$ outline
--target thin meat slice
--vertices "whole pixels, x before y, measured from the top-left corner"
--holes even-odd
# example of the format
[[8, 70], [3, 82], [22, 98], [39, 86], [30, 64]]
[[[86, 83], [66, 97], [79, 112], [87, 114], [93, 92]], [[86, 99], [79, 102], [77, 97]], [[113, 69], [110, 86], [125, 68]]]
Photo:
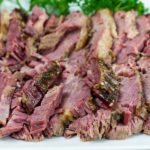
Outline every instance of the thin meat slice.
[[27, 114], [25, 114], [23, 109], [19, 106], [17, 107], [13, 110], [13, 111], [9, 120], [6, 126], [1, 128], [0, 129], [0, 136], [1, 138], [11, 135], [13, 133], [20, 131], [23, 127], [23, 126], [26, 122], [27, 118]]
[[147, 106], [149, 111], [150, 111], [150, 91], [149, 93], [150, 89], [150, 70], [149, 70], [145, 73], [147, 74], [142, 75], [143, 89], [145, 98], [145, 102]]
[[[56, 47], [65, 37], [66, 34], [72, 31], [72, 32], [76, 30], [81, 30], [79, 40], [77, 44], [76, 49], [80, 49], [85, 45], [87, 40], [88, 40], [88, 34], [90, 30], [90, 19], [84, 15], [78, 12], [75, 12], [67, 16], [65, 21], [59, 25], [55, 32], [50, 33], [41, 38], [40, 45], [39, 44], [39, 49], [42, 50], [41, 52], [44, 50], [48, 50], [48, 52], [54, 51], [56, 48]], [[75, 19], [72, 19], [73, 18]], [[77, 21], [74, 21], [75, 20]]]
[[142, 96], [141, 94], [142, 92], [140, 80], [139, 81], [138, 77], [134, 76], [129, 78], [128, 77], [124, 77], [121, 82], [120, 94], [118, 100], [118, 105], [122, 107], [126, 107], [130, 109], [132, 112], [134, 108], [139, 108], [141, 104], [141, 100]]
[[6, 49], [7, 53], [13, 57], [15, 59], [20, 62], [25, 59], [25, 47], [24, 42], [22, 38], [21, 31], [22, 31], [22, 27], [21, 22], [22, 24], [21, 17], [21, 16], [19, 12], [15, 11], [13, 11], [11, 15], [11, 19], [10, 22], [7, 36]]
[[0, 87], [0, 97], [3, 93], [3, 89], [4, 91], [5, 85], [6, 87], [9, 82], [10, 82], [11, 78], [11, 75], [8, 74], [3, 72], [0, 72], [0, 84], [1, 82]]
[[[86, 112], [89, 108], [89, 111], [92, 110], [92, 102], [91, 104], [91, 108], [89, 104], [88, 106], [88, 101], [90, 100], [91, 96], [90, 88], [86, 85], [83, 79], [77, 76], [74, 76], [73, 74], [69, 74], [65, 82], [64, 83], [63, 99], [62, 104], [62, 108], [64, 111], [63, 115], [62, 115], [65, 120], [67, 119], [67, 120], [69, 119], [72, 120], [72, 117], [79, 117], [83, 116], [88, 112]], [[94, 110], [94, 105], [93, 108]], [[68, 118], [67, 117], [68, 115]]]
[[96, 13], [92, 18], [93, 23], [93, 27], [94, 33], [92, 38], [90, 42], [91, 46], [91, 53], [90, 57], [94, 57], [102, 59], [106, 62], [111, 62], [112, 58], [112, 53], [111, 49], [113, 44], [113, 38], [117, 38], [116, 25], [110, 11], [107, 8]]
[[119, 108], [122, 112], [125, 108], [125, 112], [127, 110], [131, 112], [133, 114], [137, 114], [135, 115], [139, 116], [144, 119], [147, 117], [147, 112], [145, 107], [144, 106], [143, 88], [142, 86], [141, 77], [139, 73], [138, 72], [135, 76], [129, 77], [123, 77], [122, 81], [121, 82], [120, 93], [117, 102], [118, 109]]
[[117, 53], [117, 63], [124, 63], [128, 61], [128, 56], [131, 55], [137, 55], [142, 52], [146, 42], [149, 38], [149, 34], [148, 33], [150, 24], [147, 19], [145, 15], [144, 17], [140, 17], [136, 20], [138, 33], [134, 38], [130, 39], [126, 39], [126, 40], [123, 44], [123, 46], [120, 52], [121, 53]]
[[44, 97], [41, 103], [41, 105], [35, 108], [33, 113], [28, 119], [31, 127], [30, 132], [31, 134], [35, 134], [43, 131], [46, 129], [49, 119], [54, 113], [55, 115], [55, 109], [60, 105], [62, 96], [63, 88], [63, 87], [61, 84], [60, 86], [52, 87], [54, 88], [50, 89]]
[[31, 36], [39, 35], [43, 33], [44, 29], [44, 24], [48, 18], [48, 15], [38, 7], [36, 6], [32, 9], [32, 13], [31, 16], [29, 16], [25, 30], [25, 34], [26, 33]]
[[16, 80], [14, 76], [10, 74], [0, 73], [0, 76], [2, 80], [3, 78], [2, 83], [3, 88], [2, 90], [1, 88], [2, 92], [0, 96], [0, 124], [2, 125], [6, 125], [7, 121], [7, 120], [9, 117], [10, 112], [10, 108], [12, 100], [12, 97], [14, 93], [16, 87], [15, 87], [17, 83], [17, 78]]
[[136, 12], [132, 10], [133, 11], [128, 11], [125, 15], [125, 29], [127, 34], [127, 38], [129, 39], [133, 39], [135, 37], [139, 34], [138, 30], [136, 26], [137, 12]]
[[63, 74], [63, 76], [66, 76], [71, 73], [76, 75], [80, 75], [83, 76], [81, 75], [85, 73], [82, 72], [86, 72], [84, 70], [84, 66], [85, 66], [87, 59], [86, 61], [87, 51], [89, 50], [85, 49], [82, 49], [78, 51], [73, 51], [69, 58], [64, 62], [62, 64], [65, 68], [65, 70]]
[[43, 133], [45, 137], [49, 138], [53, 136], [58, 136], [63, 135], [65, 127], [64, 124], [60, 118], [61, 117], [57, 114], [55, 114], [49, 121], [47, 127], [44, 131]]
[[5, 125], [6, 124], [8, 117], [9, 119], [10, 108], [12, 100], [12, 97], [14, 93], [15, 89], [15, 87], [8, 86], [6, 87], [5, 88], [1, 97], [0, 106], [0, 123], [1, 125]]
[[1, 24], [0, 29], [1, 27], [0, 32], [0, 56], [3, 56], [5, 53], [5, 44], [7, 37], [8, 29], [10, 21], [10, 16], [8, 11], [4, 11], [0, 13], [0, 26]]
[[77, 31], [73, 31], [73, 32], [67, 34], [66, 36], [61, 42], [55, 50], [56, 51], [50, 52], [50, 53], [46, 55], [46, 58], [50, 61], [59, 60], [69, 56], [69, 55], [75, 48], [75, 47], [80, 35], [80, 31], [78, 29]]
[[120, 52], [123, 47], [123, 43], [124, 43], [126, 39], [125, 28], [125, 12], [123, 11], [119, 11], [115, 13], [114, 16], [115, 21], [117, 26], [118, 38], [115, 39], [113, 45], [113, 50], [116, 55]]

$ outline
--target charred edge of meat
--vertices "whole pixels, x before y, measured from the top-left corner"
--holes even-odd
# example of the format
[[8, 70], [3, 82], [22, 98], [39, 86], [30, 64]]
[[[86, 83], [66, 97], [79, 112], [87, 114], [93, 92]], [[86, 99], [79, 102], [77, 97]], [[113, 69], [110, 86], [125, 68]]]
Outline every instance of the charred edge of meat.
[[47, 71], [40, 75], [35, 79], [35, 85], [40, 89], [42, 93], [46, 93], [49, 87], [60, 74], [63, 70], [62, 67], [60, 67], [59, 63], [55, 62], [53, 62], [52, 67], [50, 67]]
[[106, 65], [103, 61], [99, 60], [99, 63], [100, 75], [101, 73], [100, 77], [100, 81], [99, 83], [95, 85], [94, 90], [98, 91], [98, 96], [100, 97], [107, 102], [111, 106], [116, 99], [117, 101], [117, 98], [119, 94], [119, 89], [120, 85], [119, 78], [116, 77], [111, 68]]
[[[33, 84], [32, 87], [34, 87], [27, 92], [28, 93], [23, 92], [21, 100], [22, 105], [29, 114], [32, 113], [33, 110], [35, 106], [39, 104], [44, 95], [53, 84], [59, 76], [63, 70], [61, 66], [57, 62], [53, 62], [52, 66], [50, 66], [50, 68], [45, 72], [35, 78], [35, 80], [33, 80]], [[38, 91], [39, 93], [38, 97], [36, 93]]]
[[141, 100], [141, 104], [139, 107], [138, 105], [135, 111], [135, 114], [139, 117], [145, 120], [147, 119], [148, 114], [147, 107], [144, 101], [145, 101], [144, 98], [145, 100], [145, 96], [143, 90], [144, 92], [143, 84], [144, 84], [142, 80], [142, 76], [140, 72], [137, 70], [135, 70], [136, 75], [138, 79], [138, 82], [139, 80], [141, 87], [140, 85], [141, 91], [140, 89], [141, 93], [140, 91], [139, 96]]
[[80, 37], [76, 45], [76, 50], [79, 50], [85, 46], [88, 40], [92, 27], [92, 21], [88, 16], [86, 19], [86, 23], [85, 24], [82, 28], [80, 33]]
[[94, 97], [91, 97], [87, 100], [86, 105], [90, 110], [94, 111], [98, 108], [97, 107], [93, 98]]
[[70, 124], [70, 121], [71, 123], [74, 119], [73, 115], [69, 110], [65, 110], [62, 115], [61, 113], [59, 117], [61, 118], [60, 119], [64, 125], [64, 126]]
[[114, 125], [119, 123], [123, 123], [124, 119], [123, 112], [117, 111], [113, 112], [112, 113], [111, 119], [112, 125]]

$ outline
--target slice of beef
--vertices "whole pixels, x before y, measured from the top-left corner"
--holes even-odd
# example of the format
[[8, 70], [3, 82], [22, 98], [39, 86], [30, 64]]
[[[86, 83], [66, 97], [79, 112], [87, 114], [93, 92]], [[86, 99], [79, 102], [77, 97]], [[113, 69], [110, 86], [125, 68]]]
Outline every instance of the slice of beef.
[[148, 32], [149, 32], [150, 26], [150, 24], [148, 16], [144, 15], [145, 16], [141, 16], [137, 18], [137, 26], [140, 33], [140, 34], [144, 34]]
[[31, 113], [36, 105], [39, 103], [43, 96], [42, 92], [38, 90], [38, 89], [35, 85], [35, 84], [32, 80], [28, 80], [30, 81], [27, 81], [23, 87], [22, 92], [21, 102], [23, 107], [25, 108], [27, 112]]
[[[131, 39], [126, 39], [126, 40], [123, 44], [123, 46], [120, 52], [120, 53], [117, 54], [117, 63], [126, 63], [124, 62], [128, 61], [128, 56], [131, 55], [136, 55], [142, 52], [145, 45], [145, 42], [149, 39], [149, 35], [148, 33], [150, 24], [149, 23], [147, 18], [145, 17], [139, 17], [136, 22], [137, 24], [137, 29], [139, 33], [138, 35]], [[145, 24], [145, 25], [143, 24], [144, 22]]]
[[6, 50], [8, 54], [9, 55], [10, 55], [15, 59], [20, 62], [24, 60], [26, 58], [25, 55], [25, 47], [24, 42], [22, 38], [22, 32], [21, 34], [22, 28], [22, 20], [21, 20], [22, 18], [19, 12], [15, 11], [13, 11], [11, 15], [11, 19], [10, 21], [8, 33], [7, 35]]
[[128, 77], [124, 77], [121, 82], [120, 94], [119, 95], [118, 101], [118, 105], [122, 107], [126, 107], [130, 109], [129, 110], [133, 111], [133, 109], [140, 107], [141, 103], [142, 93], [141, 88], [141, 84], [139, 79], [137, 78], [139, 77], [134, 76], [129, 78]]
[[8, 29], [10, 21], [10, 16], [8, 11], [4, 11], [0, 13], [0, 26], [1, 24], [0, 28], [1, 26], [0, 33], [0, 56], [3, 56], [5, 53], [5, 44], [7, 37]]
[[76, 29], [82, 29], [87, 23], [88, 17], [84, 15], [80, 12], [73, 12], [69, 14], [65, 19], [65, 20], [58, 28], [59, 31], [63, 31], [68, 30], [70, 31]]
[[13, 75], [5, 73], [0, 73], [0, 77], [2, 81], [1, 84], [2, 82], [1, 91], [3, 93], [0, 93], [1, 94], [0, 97], [0, 124], [2, 125], [6, 125], [7, 121], [7, 120], [9, 117], [10, 112], [10, 108], [12, 100], [12, 97], [14, 93], [16, 87], [15, 87], [17, 83], [17, 79], [15, 79], [15, 77]]
[[69, 126], [65, 131], [65, 137], [69, 137], [76, 134], [79, 136], [82, 141], [87, 141], [91, 140], [100, 139], [105, 136], [105, 132], [106, 134], [110, 127], [111, 115], [111, 111], [107, 110], [99, 109], [96, 114], [89, 114], [83, 117], [76, 120], [71, 124]]
[[77, 75], [81, 75], [81, 76], [87, 71], [84, 71], [84, 67], [86, 63], [87, 54], [88, 50], [86, 49], [82, 49], [78, 51], [73, 51], [69, 58], [64, 62], [62, 62], [62, 64], [65, 68], [65, 70], [63, 74], [63, 76], [66, 76], [71, 73]]
[[142, 75], [143, 89], [144, 92], [145, 102], [148, 108], [148, 111], [150, 111], [150, 91], [149, 93], [150, 89], [150, 69], [146, 72], [147, 73]]
[[95, 86], [98, 82], [99, 84], [101, 74], [99, 64], [97, 59], [93, 58], [94, 59], [89, 60], [84, 64], [84, 68], [83, 69], [85, 73], [86, 71], [86, 78], [85, 76], [86, 83], [90, 88], [94, 87], [94, 84]]
[[119, 84], [120, 86], [119, 78], [117, 78], [110, 67], [103, 62], [104, 61], [99, 60], [98, 63], [98, 65], [100, 73], [100, 77], [98, 82], [92, 87], [94, 89], [92, 89], [96, 97], [97, 97], [101, 99], [105, 102], [110, 106], [112, 106], [117, 99], [117, 98], [119, 94]]
[[80, 33], [80, 36], [76, 45], [76, 50], [79, 50], [85, 47], [89, 39], [92, 27], [92, 25], [91, 18], [86, 16], [83, 16], [83, 20], [81, 21], [83, 21]]
[[5, 126], [1, 128], [0, 129], [0, 136], [1, 138], [11, 135], [11, 134], [19, 131], [23, 128], [23, 124], [25, 124], [27, 119], [27, 115], [24, 113], [23, 109], [19, 106], [15, 108], [11, 114], [10, 118], [6, 126]]
[[135, 71], [138, 67], [137, 66], [137, 58], [133, 56], [130, 55], [128, 58], [128, 61], [126, 63], [120, 64], [116, 64], [116, 63], [112, 65], [112, 69], [116, 75], [117, 76], [119, 76], [130, 77], [135, 75]]
[[64, 39], [63, 39], [55, 50], [56, 51], [50, 52], [50, 53], [46, 55], [46, 57], [49, 61], [58, 60], [62, 59], [68, 56], [69, 56], [69, 55], [75, 48], [75, 47], [80, 35], [80, 31], [78, 30], [76, 31], [75, 31], [68, 33]]
[[144, 124], [143, 129], [145, 134], [150, 135], [150, 115], [149, 115], [145, 123]]
[[[76, 49], [81, 49], [86, 43], [88, 39], [88, 34], [90, 30], [90, 19], [82, 14], [78, 12], [73, 12], [75, 13], [70, 14], [62, 24], [60, 24], [55, 32], [48, 34], [41, 38], [41, 43], [40, 41], [39, 49], [44, 50], [44, 49], [49, 51], [47, 52], [54, 51], [56, 47], [59, 44], [63, 38], [65, 38], [65, 35], [70, 32], [76, 30], [81, 30], [79, 40], [77, 44]], [[76, 19], [76, 21], [73, 20]], [[75, 19], [72, 19], [73, 18]]]
[[140, 53], [144, 47], [144, 45], [146, 41], [149, 37], [149, 35], [145, 34], [144, 35], [140, 35], [135, 37], [135, 38], [131, 40], [127, 40], [124, 44], [124, 47], [121, 51], [117, 56], [117, 63], [126, 63], [124, 62], [128, 61], [128, 56], [131, 55], [136, 55]]
[[128, 40], [129, 39], [132, 39], [138, 35], [139, 33], [139, 32], [136, 26], [137, 12], [136, 12], [132, 10], [133, 11], [128, 11], [125, 15], [125, 31], [127, 35]]
[[45, 27], [45, 31], [46, 33], [50, 33], [56, 30], [56, 29], [64, 20], [64, 16], [57, 17], [56, 15], [51, 15], [46, 22]]
[[8, 84], [11, 80], [11, 75], [3, 72], [0, 72], [0, 84], [1, 82], [0, 87], [0, 98], [3, 93], [3, 89], [4, 91], [5, 86], [9, 85]]
[[93, 107], [89, 105], [88, 106], [88, 101], [89, 101], [91, 97], [91, 93], [90, 89], [85, 83], [83, 79], [77, 76], [74, 76], [73, 74], [69, 74], [65, 82], [64, 83], [63, 99], [62, 104], [62, 108], [64, 111], [63, 115], [62, 116], [65, 121], [69, 119], [72, 120], [72, 117], [79, 117], [84, 116], [87, 112], [88, 109], [89, 111], [95, 108], [93, 103]]
[[34, 107], [38, 105], [42, 99], [44, 95], [48, 90], [54, 83], [58, 78], [60, 75], [62, 71], [62, 69], [56, 62], [52, 63], [48, 70], [37, 76], [32, 80], [27, 81], [24, 86], [22, 92], [23, 92], [21, 101], [23, 106], [27, 111], [27, 112], [31, 113], [33, 111]]
[[120, 93], [117, 101], [117, 105], [118, 107], [121, 111], [125, 109], [125, 111], [127, 110], [131, 112], [133, 114], [135, 114], [140, 117], [144, 119], [147, 117], [147, 112], [145, 107], [144, 104], [143, 89], [141, 80], [141, 76], [138, 72], [135, 76], [129, 77], [123, 77], [122, 81], [121, 82]]
[[31, 127], [30, 132], [32, 134], [36, 134], [41, 132], [45, 130], [46, 128], [50, 117], [55, 114], [55, 109], [60, 105], [62, 96], [63, 88], [63, 87], [61, 84], [60, 86], [52, 87], [54, 88], [50, 89], [44, 97], [41, 103], [41, 105], [35, 108], [33, 113], [32, 114], [28, 119]]
[[114, 18], [117, 26], [118, 38], [115, 39], [113, 45], [113, 50], [116, 55], [120, 52], [123, 47], [123, 43], [124, 43], [126, 39], [125, 28], [125, 12], [123, 11], [118, 11], [114, 14]]
[[63, 135], [64, 131], [64, 123], [63, 123], [61, 119], [60, 121], [60, 116], [57, 114], [55, 114], [50, 120], [48, 123], [47, 127], [44, 131], [43, 133], [45, 137], [49, 138], [53, 136], [58, 136]]
[[43, 33], [44, 29], [44, 24], [48, 18], [48, 15], [38, 7], [36, 6], [32, 9], [32, 13], [31, 16], [29, 16], [25, 30], [26, 33], [31, 36], [39, 35]]
[[1, 94], [0, 109], [0, 123], [1, 125], [5, 125], [7, 121], [7, 120], [9, 117], [10, 108], [13, 94], [14, 94], [15, 87], [9, 86], [5, 87], [5, 88], [2, 95]]
[[42, 48], [42, 50], [41, 53], [43, 50], [54, 51], [55, 48], [63, 38], [65, 34], [65, 32], [58, 32], [60, 31], [48, 34], [41, 38], [39, 47], [40, 51]]
[[9, 12], [5, 10], [6, 11], [1, 12], [0, 15], [0, 20], [1, 28], [0, 37], [0, 41], [4, 41], [2, 42], [6, 41], [7, 37], [8, 29], [10, 21], [10, 16]]
[[94, 31], [93, 36], [90, 43], [91, 45], [91, 53], [90, 57], [94, 57], [102, 59], [106, 62], [111, 62], [112, 58], [112, 54], [111, 47], [112, 49], [113, 40], [114, 36], [115, 38], [117, 37], [116, 26], [113, 18], [110, 11], [107, 9], [105, 9], [98, 12], [92, 17], [93, 25], [93, 29]]

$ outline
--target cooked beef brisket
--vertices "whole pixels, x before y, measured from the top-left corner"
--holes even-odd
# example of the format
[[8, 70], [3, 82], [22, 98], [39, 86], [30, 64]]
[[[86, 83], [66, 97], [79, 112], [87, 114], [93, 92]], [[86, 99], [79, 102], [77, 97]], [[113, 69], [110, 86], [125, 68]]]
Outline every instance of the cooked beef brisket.
[[0, 13], [0, 22], [1, 26], [0, 39], [0, 133], [0, 137], [11, 136], [14, 138], [29, 141], [38, 141], [55, 136], [64, 136], [68, 138], [77, 135], [84, 141], [106, 138], [113, 139], [123, 139], [129, 136], [143, 131], [146, 134], [150, 134], [150, 119], [149, 115], [150, 111], [150, 37], [149, 33], [150, 27], [150, 15], [138, 16], [135, 11], [119, 11], [114, 13], [107, 9], [100, 10], [91, 16], [86, 16], [80, 12], [73, 12], [66, 16], [50, 16], [36, 5], [32, 11], [31, 15], [25, 17], [20, 11], [14, 10], [10, 15], [8, 12]]

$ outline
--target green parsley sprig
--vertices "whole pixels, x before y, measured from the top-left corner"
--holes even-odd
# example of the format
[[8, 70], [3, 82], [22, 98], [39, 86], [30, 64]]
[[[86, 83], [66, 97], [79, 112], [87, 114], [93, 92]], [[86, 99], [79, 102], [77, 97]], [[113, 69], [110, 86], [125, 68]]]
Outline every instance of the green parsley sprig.
[[[39, 6], [45, 10], [48, 14], [65, 15], [69, 13], [70, 4], [73, 3], [80, 7], [80, 8], [84, 14], [89, 15], [93, 14], [94, 12], [100, 9], [107, 8], [108, 8], [113, 11], [124, 10], [124, 11], [133, 10], [137, 11], [139, 15], [143, 15], [147, 10], [144, 6], [144, 4], [139, 0], [31, 0], [29, 1], [30, 5], [30, 8], [27, 10], [26, 11], [22, 5], [21, 1], [25, 1], [23, 0], [16, 0], [16, 3], [20, 9], [27, 13], [30, 12], [35, 5]], [[0, 0], [0, 5], [3, 1], [5, 0]]]

